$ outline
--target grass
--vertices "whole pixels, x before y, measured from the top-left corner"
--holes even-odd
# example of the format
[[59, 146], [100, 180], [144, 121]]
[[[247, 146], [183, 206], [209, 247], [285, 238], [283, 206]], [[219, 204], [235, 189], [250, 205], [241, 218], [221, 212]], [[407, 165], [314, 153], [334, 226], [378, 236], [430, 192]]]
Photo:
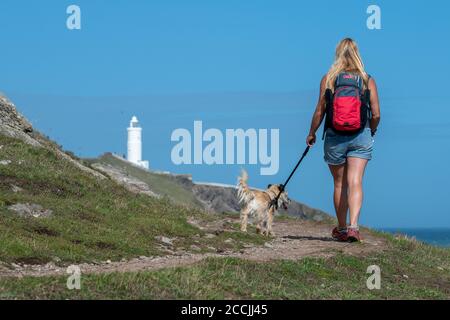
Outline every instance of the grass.
[[[81, 281], [81, 290], [67, 290], [66, 285], [66, 277], [48, 277], [39, 279], [30, 277], [19, 279], [0, 279], [0, 298], [7, 299], [163, 299], [450, 299], [450, 250], [437, 248], [408, 240], [399, 240], [389, 237], [389, 249], [384, 252], [364, 257], [340, 255], [330, 258], [308, 258], [296, 261], [279, 261], [268, 263], [259, 263], [233, 258], [210, 258], [192, 266], [167, 269], [150, 272], [116, 273], [97, 275], [83, 275]], [[381, 267], [381, 290], [370, 290], [366, 287], [367, 267], [375, 264]]]
[[[160, 255], [159, 243], [155, 240], [155, 236], [176, 237], [178, 242], [187, 247], [192, 243], [205, 248], [210, 241], [201, 238], [196, 240], [195, 235], [202, 236], [204, 232], [186, 222], [188, 217], [198, 217], [202, 219], [216, 219], [199, 210], [175, 204], [167, 199], [155, 199], [147, 196], [133, 194], [109, 179], [100, 180], [81, 170], [68, 161], [59, 157], [51, 150], [33, 147], [11, 138], [0, 136], [1, 160], [11, 160], [10, 164], [0, 166], [0, 261], [10, 263], [39, 264], [54, 261], [62, 264], [126, 259], [139, 256], [149, 256]], [[18, 203], [34, 203], [53, 211], [51, 218], [24, 218], [9, 210], [9, 206]], [[228, 238], [228, 231], [213, 241], [220, 245], [220, 241]], [[20, 187], [22, 191], [14, 192], [13, 186]], [[224, 249], [232, 244], [221, 243]], [[233, 246], [239, 246], [241, 242], [237, 241]], [[244, 241], [252, 241], [251, 236]], [[231, 232], [229, 237], [236, 236]]]

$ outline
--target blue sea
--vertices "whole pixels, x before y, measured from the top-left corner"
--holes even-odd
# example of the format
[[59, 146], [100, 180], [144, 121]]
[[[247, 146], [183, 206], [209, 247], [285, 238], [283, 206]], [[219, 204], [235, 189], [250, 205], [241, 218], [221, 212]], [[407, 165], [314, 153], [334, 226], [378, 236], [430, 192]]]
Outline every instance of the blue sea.
[[450, 228], [381, 228], [380, 231], [382, 231], [394, 234], [402, 234], [406, 235], [410, 237], [414, 237], [418, 240], [433, 245], [443, 247], [450, 247]]

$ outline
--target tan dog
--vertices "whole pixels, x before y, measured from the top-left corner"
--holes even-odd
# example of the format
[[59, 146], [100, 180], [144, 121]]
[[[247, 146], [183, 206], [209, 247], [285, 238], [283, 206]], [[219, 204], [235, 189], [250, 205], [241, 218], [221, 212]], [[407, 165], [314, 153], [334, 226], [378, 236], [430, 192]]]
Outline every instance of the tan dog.
[[[248, 217], [254, 217], [256, 220], [256, 229], [257, 233], [262, 233], [267, 236], [274, 235], [272, 228], [273, 217], [276, 212], [275, 206], [270, 206], [272, 200], [276, 198], [281, 189], [281, 185], [269, 185], [266, 191], [252, 190], [247, 185], [248, 175], [246, 171], [242, 170], [241, 176], [238, 177], [237, 194], [239, 202], [242, 207], [240, 214], [241, 214], [241, 231], [247, 232]], [[287, 192], [283, 191], [278, 200], [278, 207], [282, 206], [286, 209], [289, 202]]]

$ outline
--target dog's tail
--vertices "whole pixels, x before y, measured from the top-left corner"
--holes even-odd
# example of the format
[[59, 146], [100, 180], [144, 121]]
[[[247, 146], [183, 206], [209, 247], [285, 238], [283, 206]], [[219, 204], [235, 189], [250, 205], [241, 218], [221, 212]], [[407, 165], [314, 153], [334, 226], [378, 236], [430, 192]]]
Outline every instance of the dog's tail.
[[241, 176], [239, 177], [238, 178], [237, 192], [238, 200], [240, 204], [245, 204], [249, 202], [253, 199], [253, 193], [248, 186], [247, 182], [248, 180], [248, 176], [247, 172], [243, 169], [241, 172]]

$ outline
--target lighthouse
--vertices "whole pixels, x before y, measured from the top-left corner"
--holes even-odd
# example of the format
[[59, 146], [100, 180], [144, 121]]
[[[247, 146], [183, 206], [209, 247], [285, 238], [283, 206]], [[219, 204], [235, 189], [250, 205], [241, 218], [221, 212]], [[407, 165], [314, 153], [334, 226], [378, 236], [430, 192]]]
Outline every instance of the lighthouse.
[[127, 160], [130, 162], [147, 169], [150, 167], [148, 161], [142, 161], [142, 129], [139, 124], [139, 122], [136, 116], [133, 116], [127, 129], [128, 134], [127, 149]]

